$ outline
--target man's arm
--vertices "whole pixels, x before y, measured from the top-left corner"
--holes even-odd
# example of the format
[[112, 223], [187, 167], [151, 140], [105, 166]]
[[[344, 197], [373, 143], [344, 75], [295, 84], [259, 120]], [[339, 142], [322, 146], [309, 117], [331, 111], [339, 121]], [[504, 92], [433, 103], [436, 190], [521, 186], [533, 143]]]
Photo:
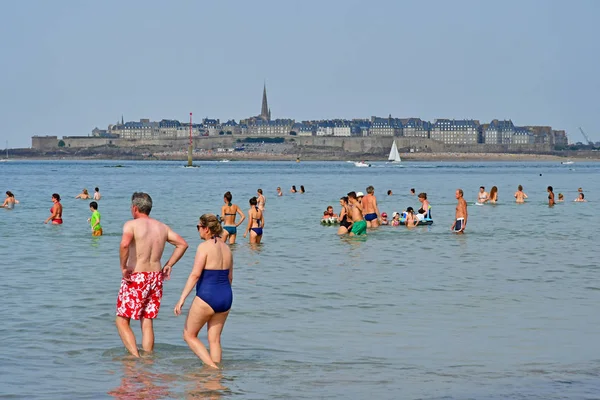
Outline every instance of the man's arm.
[[171, 256], [163, 268], [163, 274], [166, 279], [169, 279], [171, 271], [173, 265], [177, 263], [185, 253], [188, 247], [187, 242], [178, 234], [171, 230], [171, 228], [167, 226], [167, 242], [175, 246], [175, 248]]
[[124, 224], [122, 237], [119, 250], [120, 262], [121, 271], [125, 279], [127, 276], [127, 263], [129, 256], [129, 249], [132, 242], [133, 242], [134, 236], [133, 228], [130, 222], [127, 222]]
[[468, 214], [467, 209], [467, 205], [466, 201], [463, 201], [462, 207], [463, 209], [464, 218], [464, 222], [462, 228], [463, 232], [465, 229], [467, 224]]

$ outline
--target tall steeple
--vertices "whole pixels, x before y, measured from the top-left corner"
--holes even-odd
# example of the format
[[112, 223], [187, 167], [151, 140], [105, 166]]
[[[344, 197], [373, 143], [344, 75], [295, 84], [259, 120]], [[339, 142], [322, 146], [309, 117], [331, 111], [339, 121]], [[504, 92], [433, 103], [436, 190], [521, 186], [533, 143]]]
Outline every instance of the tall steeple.
[[262, 102], [262, 105], [260, 117], [264, 120], [269, 121], [270, 119], [270, 110], [268, 106], [266, 88], [266, 84], [265, 82], [264, 86]]

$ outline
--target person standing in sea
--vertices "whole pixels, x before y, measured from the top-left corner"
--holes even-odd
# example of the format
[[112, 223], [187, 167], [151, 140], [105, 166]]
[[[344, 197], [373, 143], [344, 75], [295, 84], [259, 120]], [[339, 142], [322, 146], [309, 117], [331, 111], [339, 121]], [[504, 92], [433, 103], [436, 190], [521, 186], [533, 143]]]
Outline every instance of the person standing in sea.
[[379, 226], [379, 221], [380, 215], [377, 204], [377, 200], [374, 194], [374, 187], [369, 185], [366, 189], [367, 195], [363, 197], [361, 204], [363, 209], [364, 216], [368, 228], [375, 228]]
[[[237, 234], [237, 227], [239, 227], [245, 219], [245, 216], [241, 209], [235, 204], [232, 204], [232, 195], [229, 191], [224, 194], [224, 201], [225, 203], [222, 207], [221, 212], [221, 216], [224, 224], [223, 228], [228, 234], [229, 244], [234, 244], [236, 240]], [[236, 223], [236, 215], [239, 214], [241, 218], [239, 222]]]
[[357, 195], [354, 191], [348, 193], [347, 198], [348, 196], [349, 207], [351, 219], [353, 223], [350, 229], [349, 234], [351, 236], [366, 235], [367, 231], [367, 224], [363, 217], [363, 210], [361, 204], [358, 199]]
[[553, 188], [552, 186], [548, 186], [547, 188], [548, 196], [548, 205], [551, 207], [555, 205], [555, 197], [553, 192]]
[[515, 192], [514, 196], [516, 200], [516, 203], [525, 203], [525, 199], [529, 198], [528, 197], [523, 191], [523, 189], [522, 185], [518, 185], [518, 189], [517, 192]]
[[263, 233], [264, 223], [264, 217], [263, 212], [257, 205], [257, 197], [253, 197], [249, 200], [250, 208], [248, 214], [249, 221], [245, 232], [243, 236], [245, 239], [249, 231], [250, 232], [250, 236], [249, 243], [261, 243]]
[[455, 196], [458, 202], [456, 209], [455, 216], [455, 221], [451, 228], [455, 234], [463, 234], [465, 230], [467, 222], [468, 213], [467, 212], [467, 204], [464, 198], [464, 194], [462, 189], [456, 189]]
[[[221, 335], [233, 301], [233, 295], [231, 286], [233, 278], [233, 256], [230, 248], [217, 238], [221, 235], [222, 227], [215, 215], [205, 214], [200, 217], [198, 228], [199, 236], [205, 241], [198, 246], [192, 270], [174, 310], [176, 316], [180, 316], [185, 300], [196, 285], [196, 293], [188, 314], [184, 327], [183, 336], [190, 349], [207, 365], [214, 368], [218, 368], [217, 363], [221, 362], [222, 356]], [[210, 353], [198, 338], [198, 334], [206, 323]]]
[[[153, 352], [154, 342], [153, 320], [158, 316], [163, 290], [163, 279], [169, 279], [173, 265], [183, 256], [188, 247], [187, 242], [164, 223], [149, 217], [152, 207], [152, 198], [146, 193], [136, 192], [132, 194], [131, 207], [131, 213], [134, 219], [126, 222], [124, 226], [119, 252], [122, 277], [120, 289], [117, 300], [116, 325], [123, 344], [132, 355], [136, 357], [140, 356], [137, 346], [135, 336], [130, 326], [130, 319], [140, 320], [142, 335], [142, 347], [145, 352]], [[161, 267], [161, 258], [167, 242], [175, 246], [173, 253], [165, 265]]]
[[264, 197], [262, 189], [258, 188], [257, 191], [258, 196], [257, 197], [257, 202], [258, 208], [262, 211], [264, 211], [266, 203], [266, 198]]
[[95, 191], [93, 196], [93, 200], [97, 201], [101, 199], [101, 195], [98, 187], [95, 187]]
[[60, 202], [61, 199], [59, 194], [55, 193], [51, 197], [53, 205], [50, 211], [51, 215], [43, 222], [46, 224], [50, 221], [54, 224], [59, 225], [63, 223], [62, 214], [63, 208]]
[[19, 204], [19, 201], [15, 199], [15, 198], [14, 194], [10, 191], [6, 191], [6, 197], [3, 203], [0, 207], [0, 208], [13, 209], [15, 205], [15, 204]]

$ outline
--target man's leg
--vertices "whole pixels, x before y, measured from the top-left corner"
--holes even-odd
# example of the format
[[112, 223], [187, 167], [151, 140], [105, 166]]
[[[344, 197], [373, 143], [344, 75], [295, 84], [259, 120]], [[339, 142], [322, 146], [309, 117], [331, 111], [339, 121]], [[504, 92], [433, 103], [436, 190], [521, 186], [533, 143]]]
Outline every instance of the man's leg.
[[128, 351], [135, 357], [139, 357], [139, 353], [137, 347], [135, 336], [130, 326], [130, 319], [125, 317], [117, 316], [116, 319], [116, 325], [120, 336], [123, 343]]
[[140, 320], [142, 333], [142, 347], [145, 352], [153, 352], [154, 342], [153, 319], [145, 318], [142, 317]]

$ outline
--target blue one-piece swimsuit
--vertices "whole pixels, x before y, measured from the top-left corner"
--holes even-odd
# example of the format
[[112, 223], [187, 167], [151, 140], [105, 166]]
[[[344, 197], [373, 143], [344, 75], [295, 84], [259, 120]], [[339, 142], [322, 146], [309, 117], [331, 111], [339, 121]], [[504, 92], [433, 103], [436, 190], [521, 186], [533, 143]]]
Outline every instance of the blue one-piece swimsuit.
[[196, 286], [196, 295], [210, 306], [216, 314], [228, 311], [231, 307], [233, 299], [232, 289], [229, 279], [229, 269], [223, 270], [210, 270], [204, 269], [201, 274]]

